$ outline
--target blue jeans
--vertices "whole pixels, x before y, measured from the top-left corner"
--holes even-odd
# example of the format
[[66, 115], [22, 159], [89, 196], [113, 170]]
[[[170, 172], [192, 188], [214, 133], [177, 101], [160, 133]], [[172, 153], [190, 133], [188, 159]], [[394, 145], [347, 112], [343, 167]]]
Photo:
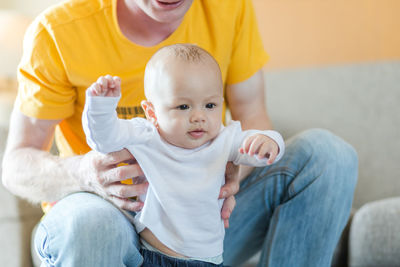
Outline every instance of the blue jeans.
[[[357, 155], [353, 148], [342, 140], [325, 130], [309, 130], [298, 135], [287, 141], [286, 153], [280, 161], [268, 167], [255, 169], [241, 185], [241, 189], [236, 196], [237, 204], [231, 216], [230, 227], [226, 232], [224, 247], [224, 265], [237, 266], [245, 261], [255, 253], [261, 249], [261, 258], [258, 266], [286, 267], [303, 266], [330, 266], [332, 256], [336, 245], [349, 216], [357, 177], [358, 164]], [[139, 250], [138, 236], [130, 223], [114, 206], [95, 195], [83, 192], [70, 195], [57, 203], [39, 224], [35, 239], [35, 247], [43, 262], [42, 266], [106, 266], [139, 266], [144, 262]]]
[[218, 265], [206, 262], [199, 261], [195, 260], [183, 260], [174, 258], [155, 252], [144, 249], [140, 249], [141, 255], [143, 256], [144, 260], [142, 266], [143, 267], [223, 267], [223, 264], [218, 264]]

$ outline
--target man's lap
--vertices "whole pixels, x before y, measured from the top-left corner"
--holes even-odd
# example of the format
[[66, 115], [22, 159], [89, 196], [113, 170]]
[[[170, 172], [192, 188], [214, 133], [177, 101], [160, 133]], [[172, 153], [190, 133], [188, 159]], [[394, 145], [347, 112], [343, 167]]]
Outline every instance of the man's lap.
[[[236, 265], [241, 261], [249, 257], [264, 245], [275, 209], [312, 184], [325, 165], [329, 161], [335, 162], [337, 154], [352, 154], [351, 147], [327, 131], [313, 130], [298, 136], [288, 142], [286, 153], [280, 161], [268, 167], [255, 169], [241, 184], [241, 188], [236, 197], [237, 204], [230, 220], [230, 228], [226, 230], [225, 249], [224, 258], [228, 259], [227, 263]], [[128, 219], [112, 204], [93, 194], [83, 192], [73, 194], [58, 202], [40, 224], [36, 240], [36, 248], [40, 254], [57, 253], [51, 249], [63, 243], [79, 243], [77, 247], [90, 246], [84, 242], [100, 242], [100, 249], [95, 248], [89, 249], [82, 248], [87, 254], [85, 258], [98, 257], [105, 253], [118, 243], [119, 249], [121, 249], [121, 242], [125, 244], [125, 249], [134, 251], [126, 251], [128, 259], [122, 259], [133, 264], [125, 266], [136, 266], [143, 260], [138, 251], [139, 245], [138, 236]], [[309, 172], [313, 175], [297, 175], [311, 164], [310, 159], [313, 155], [314, 164]], [[310, 191], [309, 196], [310, 201], [318, 201], [318, 195]], [[76, 239], [69, 242], [65, 239], [68, 232]], [[346, 159], [340, 161], [356, 161], [353, 154]], [[350, 181], [349, 187], [353, 186], [354, 181]], [[74, 228], [68, 229], [72, 224]], [[337, 151], [332, 151], [336, 147]], [[117, 242], [120, 239], [124, 241]]]

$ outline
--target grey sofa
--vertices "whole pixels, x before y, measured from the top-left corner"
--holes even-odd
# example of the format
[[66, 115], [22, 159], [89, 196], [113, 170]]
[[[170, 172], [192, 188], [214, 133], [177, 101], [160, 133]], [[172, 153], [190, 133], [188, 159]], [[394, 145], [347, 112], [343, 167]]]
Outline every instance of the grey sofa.
[[[355, 194], [353, 215], [338, 245], [332, 266], [400, 266], [400, 198], [395, 197], [400, 195], [400, 110], [400, 61], [396, 62], [383, 62], [275, 71], [266, 71], [267, 103], [275, 127], [287, 137], [306, 129], [315, 127], [328, 129], [340, 136], [353, 145], [359, 153], [359, 180]], [[13, 196], [0, 185], [0, 266], [30, 266], [30, 233], [36, 222], [40, 219], [41, 213], [38, 206], [33, 206]], [[3, 120], [0, 126], [0, 159], [3, 150], [7, 128], [7, 122]], [[0, 103], [2, 116], [10, 111], [11, 104]], [[251, 259], [245, 266], [255, 266], [255, 259]]]

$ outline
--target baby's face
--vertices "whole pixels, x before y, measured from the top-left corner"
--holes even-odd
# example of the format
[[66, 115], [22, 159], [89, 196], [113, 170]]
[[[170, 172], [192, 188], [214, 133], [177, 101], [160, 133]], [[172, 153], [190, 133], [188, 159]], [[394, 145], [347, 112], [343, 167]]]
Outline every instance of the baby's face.
[[191, 62], [182, 62], [179, 60], [176, 62], [171, 62], [165, 70], [159, 75], [157, 81], [154, 85], [158, 86], [157, 95], [152, 101], [155, 111], [160, 135], [168, 142], [177, 146], [190, 149], [198, 147], [215, 138], [219, 133], [222, 121], [223, 99], [223, 92], [221, 76], [217, 66], [214, 62], [199, 62], [195, 63]]

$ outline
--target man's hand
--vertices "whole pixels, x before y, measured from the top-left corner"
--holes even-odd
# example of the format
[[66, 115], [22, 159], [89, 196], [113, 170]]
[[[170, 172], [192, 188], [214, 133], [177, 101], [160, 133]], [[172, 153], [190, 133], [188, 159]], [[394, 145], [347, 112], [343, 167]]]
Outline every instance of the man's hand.
[[230, 162], [229, 161], [226, 167], [225, 178], [225, 184], [221, 188], [219, 198], [221, 199], [225, 199], [222, 208], [221, 212], [221, 216], [224, 221], [224, 227], [227, 228], [229, 227], [229, 219], [232, 212], [236, 204], [234, 196], [239, 190], [239, 167]]
[[[138, 179], [144, 175], [140, 167], [128, 150], [125, 149], [107, 154], [103, 154], [93, 151], [86, 154], [81, 157], [78, 164], [79, 166], [72, 174], [78, 181], [83, 191], [93, 192], [112, 202], [118, 207], [125, 210], [136, 211], [142, 210], [143, 202], [130, 200], [130, 198], [144, 194], [147, 191], [148, 183], [143, 181], [142, 183], [134, 184], [123, 184], [120, 182], [129, 178]], [[117, 166], [120, 163], [130, 163], [127, 165]]]

